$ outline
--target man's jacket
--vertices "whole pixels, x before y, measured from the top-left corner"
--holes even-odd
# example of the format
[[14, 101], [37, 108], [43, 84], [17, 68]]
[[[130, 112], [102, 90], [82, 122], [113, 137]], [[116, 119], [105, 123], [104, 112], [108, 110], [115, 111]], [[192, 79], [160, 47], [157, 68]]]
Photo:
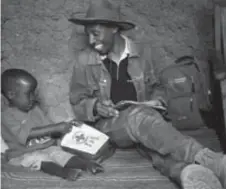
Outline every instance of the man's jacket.
[[[78, 53], [75, 62], [71, 81], [70, 86], [70, 102], [74, 111], [76, 117], [80, 120], [85, 121], [89, 121], [94, 122], [98, 117], [93, 116], [93, 108], [95, 103], [98, 99], [103, 100], [110, 100], [111, 77], [104, 65], [99, 54], [93, 50], [88, 48]], [[128, 57], [128, 72], [134, 85], [136, 90], [137, 96], [138, 101], [143, 101], [153, 99], [157, 99], [164, 100], [164, 95], [163, 91], [157, 81], [157, 77], [154, 72], [154, 68], [152, 60], [150, 47], [143, 46], [143, 48], [141, 48], [136, 44], [129, 39], [128, 40], [128, 48], [130, 53]]]

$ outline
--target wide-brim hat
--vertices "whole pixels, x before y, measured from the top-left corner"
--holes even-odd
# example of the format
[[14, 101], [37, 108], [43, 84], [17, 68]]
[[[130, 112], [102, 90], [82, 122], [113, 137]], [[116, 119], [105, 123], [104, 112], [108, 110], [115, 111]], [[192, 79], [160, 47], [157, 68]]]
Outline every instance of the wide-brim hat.
[[85, 25], [83, 26], [94, 24], [107, 24], [119, 27], [122, 30], [127, 30], [131, 29], [135, 27], [135, 24], [131, 22], [127, 21], [121, 20], [120, 7], [113, 4], [107, 0], [91, 0], [90, 3], [90, 4], [85, 17], [83, 18], [73, 17], [68, 20], [71, 22], [80, 25]]

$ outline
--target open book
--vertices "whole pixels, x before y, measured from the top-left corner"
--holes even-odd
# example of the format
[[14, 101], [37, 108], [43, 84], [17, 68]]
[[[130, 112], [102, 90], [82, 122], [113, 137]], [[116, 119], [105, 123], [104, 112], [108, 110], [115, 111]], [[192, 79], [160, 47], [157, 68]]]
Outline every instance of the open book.
[[82, 152], [88, 154], [92, 155], [90, 156], [95, 156], [103, 147], [108, 141], [109, 139], [109, 137], [105, 134], [86, 124], [82, 123], [81, 124], [77, 126], [73, 126], [71, 131], [69, 133], [65, 134], [61, 141], [61, 146], [75, 151], [76, 152]]
[[121, 101], [117, 103], [114, 107], [114, 108], [119, 110], [122, 109], [124, 108], [122, 107], [128, 107], [130, 105], [143, 105], [148, 106], [155, 109], [160, 110], [166, 111], [166, 107], [162, 106], [157, 106], [152, 104], [151, 101], [137, 102], [138, 101], [123, 100], [125, 101]]

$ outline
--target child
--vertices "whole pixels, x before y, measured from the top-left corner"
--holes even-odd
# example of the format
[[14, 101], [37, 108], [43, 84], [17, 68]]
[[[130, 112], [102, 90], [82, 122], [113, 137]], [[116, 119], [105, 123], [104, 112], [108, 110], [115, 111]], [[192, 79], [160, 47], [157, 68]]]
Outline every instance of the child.
[[87, 170], [94, 174], [103, 171], [103, 168], [95, 162], [81, 159], [79, 157], [62, 150], [60, 146], [57, 146], [54, 137], [61, 136], [71, 130], [71, 124], [67, 122], [51, 123], [44, 115], [40, 108], [38, 107], [35, 92], [38, 84], [36, 79], [31, 74], [24, 70], [18, 69], [8, 69], [2, 73], [1, 83], [2, 87], [2, 93], [7, 100], [9, 104], [2, 112], [2, 137], [10, 148], [6, 152], [9, 162], [9, 163], [13, 165], [26, 167], [37, 170], [40, 170], [46, 173], [70, 180], [75, 180], [80, 174], [80, 170]]

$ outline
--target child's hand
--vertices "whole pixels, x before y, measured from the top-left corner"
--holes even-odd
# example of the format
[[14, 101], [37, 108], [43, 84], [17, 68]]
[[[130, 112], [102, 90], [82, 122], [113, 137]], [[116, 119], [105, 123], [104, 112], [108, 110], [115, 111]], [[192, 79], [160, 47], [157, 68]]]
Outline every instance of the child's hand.
[[70, 123], [66, 122], [62, 122], [58, 123], [59, 132], [63, 134], [65, 134], [71, 131], [72, 127], [72, 125]]

